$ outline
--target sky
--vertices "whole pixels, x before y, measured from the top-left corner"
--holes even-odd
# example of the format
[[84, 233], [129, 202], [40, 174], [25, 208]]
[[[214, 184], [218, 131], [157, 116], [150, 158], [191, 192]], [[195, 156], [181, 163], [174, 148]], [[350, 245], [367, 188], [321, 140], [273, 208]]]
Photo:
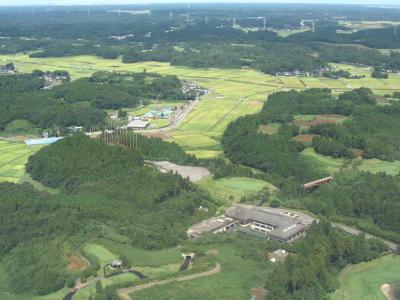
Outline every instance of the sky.
[[400, 0], [252, 0], [248, 1], [244, 0], [219, 0], [215, 1], [211, 0], [0, 0], [0, 6], [29, 5], [89, 5], [112, 4], [137, 4], [160, 3], [227, 3], [244, 3], [248, 2], [257, 3], [301, 3], [324, 4], [334, 4], [338, 3], [343, 4], [363, 4], [368, 5], [368, 4], [391, 5], [400, 5]]

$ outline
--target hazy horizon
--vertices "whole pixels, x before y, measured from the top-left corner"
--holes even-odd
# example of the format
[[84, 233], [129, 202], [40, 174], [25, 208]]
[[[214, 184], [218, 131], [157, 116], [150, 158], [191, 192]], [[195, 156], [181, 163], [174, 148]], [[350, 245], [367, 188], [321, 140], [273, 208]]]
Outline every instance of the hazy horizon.
[[208, 0], [144, 0], [140, 1], [136, 0], [16, 0], [12, 1], [8, 0], [0, 0], [0, 6], [24, 6], [47, 5], [66, 5], [64, 6], [73, 5], [114, 5], [145, 4], [157, 4], [180, 3], [262, 3], [269, 4], [267, 3], [278, 4], [324, 4], [369, 5], [380, 5], [378, 6], [387, 5], [400, 6], [399, 0], [385, 0], [381, 1], [377, 0], [352, 0], [350, 1], [342, 0], [272, 0], [264, 1], [266, 0], [253, 0], [251, 1], [237, 0], [214, 1]]

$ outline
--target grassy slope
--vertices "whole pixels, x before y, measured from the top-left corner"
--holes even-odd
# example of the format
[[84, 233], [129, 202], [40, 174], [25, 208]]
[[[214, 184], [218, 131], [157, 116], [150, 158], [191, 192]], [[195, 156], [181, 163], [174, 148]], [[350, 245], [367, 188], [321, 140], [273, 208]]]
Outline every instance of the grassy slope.
[[211, 300], [220, 299], [242, 300], [251, 298], [251, 289], [255, 287], [264, 287], [265, 280], [272, 269], [267, 262], [256, 262], [243, 258], [237, 254], [234, 246], [227, 244], [217, 244], [212, 247], [216, 255], [216, 259], [221, 265], [222, 271], [218, 274], [207, 277], [179, 283], [174, 283], [145, 290], [135, 293], [133, 298], [144, 300], [178, 299], [182, 300], [191, 299]]
[[400, 256], [388, 255], [369, 262], [350, 266], [346, 268], [342, 271], [339, 279], [341, 284], [341, 288], [331, 295], [331, 300], [339, 300], [346, 299], [344, 295], [346, 294], [347, 299], [356, 300], [386, 300], [385, 296], [381, 292], [380, 287], [382, 284], [395, 282], [400, 280]]
[[199, 184], [210, 192], [215, 198], [224, 202], [224, 203], [228, 203], [231, 196], [233, 197], [235, 202], [239, 201], [243, 197], [249, 197], [255, 195], [259, 191], [265, 187], [269, 187], [270, 191], [275, 191], [276, 187], [264, 181], [256, 179], [251, 178], [237, 177], [232, 178], [222, 178], [216, 180], [209, 178], [202, 180]]
[[170, 264], [177, 263], [181, 263], [183, 258], [180, 254], [179, 250], [175, 248], [165, 250], [155, 251], [147, 251], [132, 247], [132, 246], [124, 244], [120, 244], [107, 240], [102, 240], [98, 242], [102, 247], [118, 256], [121, 255], [125, 255], [130, 262], [132, 266], [136, 267], [139, 266], [148, 266], [153, 267]]

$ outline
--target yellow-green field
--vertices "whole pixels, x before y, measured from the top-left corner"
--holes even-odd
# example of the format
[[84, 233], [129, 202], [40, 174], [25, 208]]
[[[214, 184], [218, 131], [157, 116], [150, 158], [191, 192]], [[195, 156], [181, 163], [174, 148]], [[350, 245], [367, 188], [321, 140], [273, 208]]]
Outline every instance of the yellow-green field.
[[183, 79], [194, 81], [204, 87], [210, 89], [210, 93], [204, 97], [198, 106], [191, 112], [178, 129], [170, 133], [170, 139], [180, 144], [186, 150], [200, 157], [211, 157], [221, 154], [220, 138], [227, 124], [240, 116], [254, 113], [260, 110], [268, 95], [276, 91], [286, 89], [300, 89], [316, 87], [329, 87], [336, 93], [363, 86], [371, 88], [376, 94], [383, 95], [396, 91], [400, 91], [400, 76], [394, 74], [387, 80], [374, 79], [369, 77], [370, 69], [344, 65], [336, 65], [341, 68], [350, 69], [353, 74], [366, 74], [368, 78], [360, 79], [342, 79], [338, 80], [323, 78], [278, 77], [269, 75], [250, 69], [193, 69], [186, 67], [172, 66], [167, 63], [149, 62], [130, 64], [123, 64], [120, 59], [104, 59], [92, 56], [81, 56], [57, 58], [30, 58], [25, 55], [19, 54], [17, 55], [0, 55], [0, 63], [13, 62], [20, 72], [30, 72], [35, 69], [48, 70], [63, 69], [69, 71], [73, 79], [90, 75], [96, 71], [141, 72], [144, 68], [149, 72], [157, 72], [161, 74], [173, 74]]
[[25, 172], [25, 163], [27, 162], [28, 158], [34, 151], [25, 144], [26, 143], [20, 142], [12, 142], [4, 141], [0, 140], [0, 182], [6, 181], [17, 182], [24, 176]]
[[400, 256], [389, 255], [371, 261], [349, 266], [342, 271], [339, 278], [340, 284], [340, 288], [331, 295], [332, 300], [343, 300], [347, 299], [356, 300], [386, 300], [386, 298], [381, 291], [381, 285], [387, 283], [389, 284], [399, 282], [400, 278]]

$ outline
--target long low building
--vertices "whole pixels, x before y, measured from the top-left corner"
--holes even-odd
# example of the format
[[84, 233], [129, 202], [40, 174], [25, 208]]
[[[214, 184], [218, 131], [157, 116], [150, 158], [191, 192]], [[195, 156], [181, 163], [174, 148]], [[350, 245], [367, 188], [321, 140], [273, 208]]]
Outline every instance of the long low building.
[[217, 233], [230, 230], [237, 230], [263, 238], [276, 240], [282, 242], [292, 242], [305, 235], [307, 229], [313, 221], [311, 217], [302, 213], [276, 208], [259, 207], [248, 205], [237, 204], [227, 209], [224, 215], [206, 220], [189, 228], [187, 232], [189, 238], [198, 238], [205, 233]]

